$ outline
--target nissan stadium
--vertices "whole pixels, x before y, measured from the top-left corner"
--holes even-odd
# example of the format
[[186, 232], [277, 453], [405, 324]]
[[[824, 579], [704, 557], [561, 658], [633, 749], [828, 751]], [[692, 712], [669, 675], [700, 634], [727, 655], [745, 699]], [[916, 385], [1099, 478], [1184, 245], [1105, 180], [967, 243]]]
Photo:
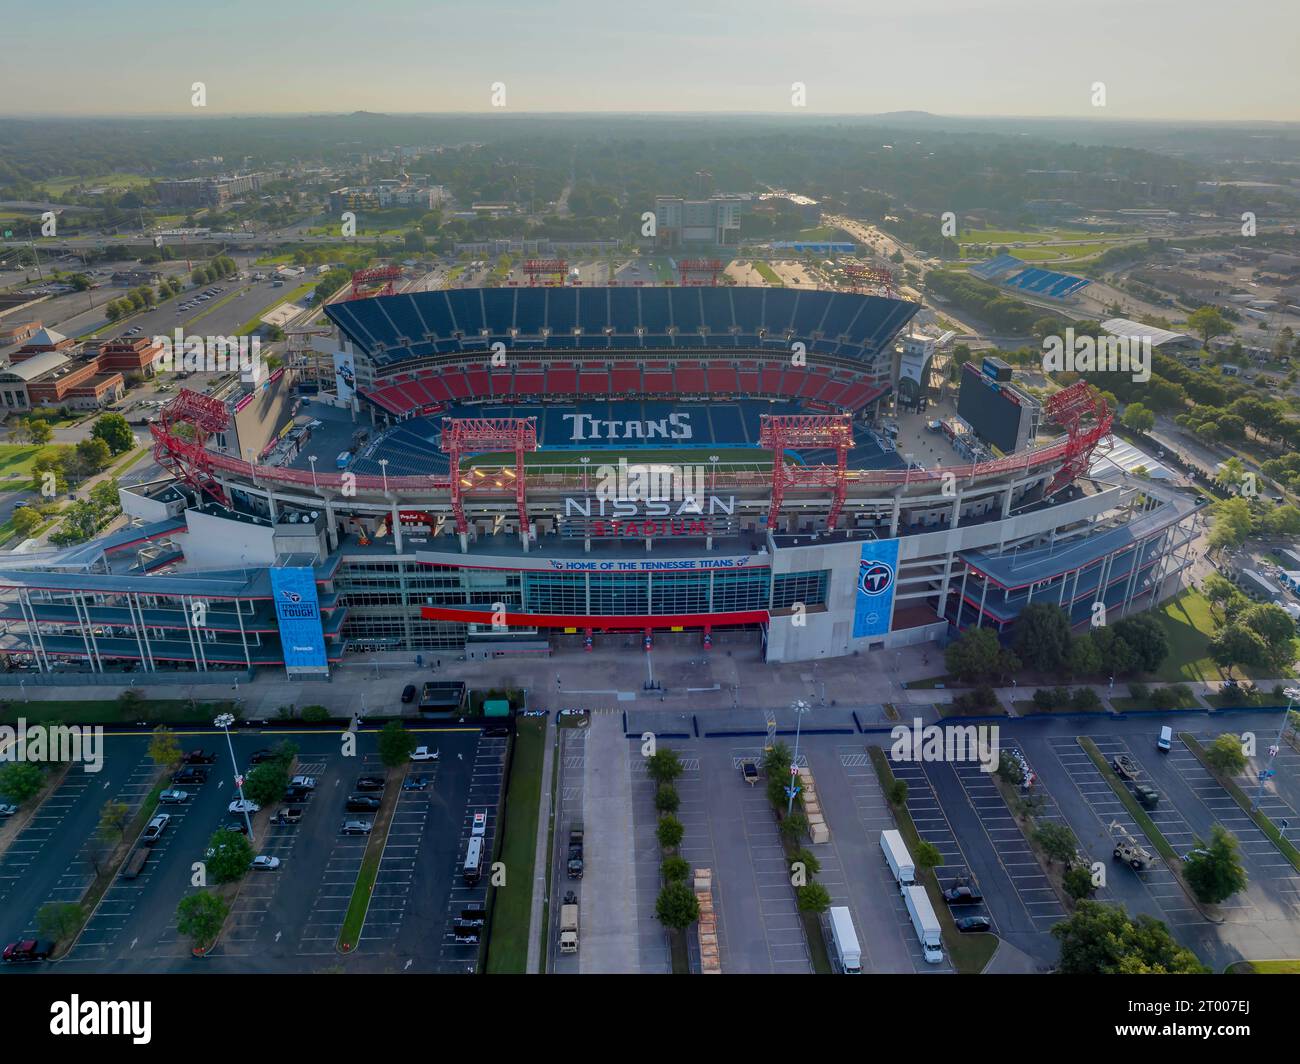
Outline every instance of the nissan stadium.
[[1177, 590], [1201, 519], [1194, 498], [1106, 461], [1111, 414], [1095, 391], [1076, 383], [1041, 403], [1015, 388], [996, 359], [963, 368], [959, 403], [945, 414], [945, 374], [933, 371], [941, 340], [904, 333], [921, 307], [884, 288], [856, 291], [720, 286], [530, 286], [355, 294], [326, 306], [325, 368], [295, 358], [264, 380], [210, 396], [182, 390], [150, 426], [160, 477], [121, 490], [129, 527], [70, 549], [8, 556], [2, 567], [6, 660], [43, 673], [285, 671], [292, 676], [325, 676], [348, 652], [389, 650], [487, 656], [538, 651], [579, 654], [612, 633], [695, 641], [704, 649], [724, 630], [756, 641], [768, 662], [809, 660], [936, 640], [975, 624], [1007, 632], [1026, 603], [1048, 599], [1086, 626], [1101, 601], [1114, 619]]

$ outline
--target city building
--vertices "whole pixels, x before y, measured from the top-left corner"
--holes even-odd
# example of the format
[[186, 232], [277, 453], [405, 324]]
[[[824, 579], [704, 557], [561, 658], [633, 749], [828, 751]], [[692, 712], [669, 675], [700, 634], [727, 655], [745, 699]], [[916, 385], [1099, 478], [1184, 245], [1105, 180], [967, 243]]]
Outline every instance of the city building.
[[655, 247], [676, 248], [693, 245], [704, 247], [711, 246], [735, 246], [739, 241], [740, 222], [743, 201], [739, 196], [715, 195], [705, 200], [693, 200], [670, 196], [658, 196], [655, 200]]
[[259, 172], [241, 175], [159, 180], [154, 182], [161, 206], [191, 208], [201, 207], [220, 208], [231, 202], [259, 193], [264, 175]]

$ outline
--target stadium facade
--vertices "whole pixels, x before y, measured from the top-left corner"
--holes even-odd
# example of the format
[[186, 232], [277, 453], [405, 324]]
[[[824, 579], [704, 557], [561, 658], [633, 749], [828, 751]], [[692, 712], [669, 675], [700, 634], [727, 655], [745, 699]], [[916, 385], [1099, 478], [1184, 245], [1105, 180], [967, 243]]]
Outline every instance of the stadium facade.
[[[635, 287], [462, 289], [383, 295], [331, 304], [326, 311], [338, 331], [334, 386], [307, 423], [287, 405], [263, 452], [246, 461], [220, 446], [242, 404], [183, 391], [150, 428], [168, 481], [122, 491], [132, 527], [70, 550], [9, 558], [0, 570], [5, 631], [0, 650], [34, 682], [69, 682], [68, 674], [96, 673], [106, 683], [125, 671], [210, 677], [268, 667], [320, 678], [352, 650], [385, 650], [483, 656], [592, 645], [609, 632], [697, 639], [707, 648], [718, 632], [752, 632], [770, 661], [805, 661], [940, 639], [971, 624], [1007, 631], [1028, 602], [1056, 601], [1082, 626], [1103, 602], [1112, 620], [1176, 590], [1201, 519], [1193, 498], [1090, 461], [1111, 426], [1106, 406], [1080, 384], [1050, 398], [1042, 415], [1060, 434], [1014, 454], [971, 464], [922, 468], [901, 458], [880, 425], [877, 406], [897, 383], [896, 337], [920, 308], [886, 294], [756, 288]], [[307, 454], [340, 439], [338, 457]]]

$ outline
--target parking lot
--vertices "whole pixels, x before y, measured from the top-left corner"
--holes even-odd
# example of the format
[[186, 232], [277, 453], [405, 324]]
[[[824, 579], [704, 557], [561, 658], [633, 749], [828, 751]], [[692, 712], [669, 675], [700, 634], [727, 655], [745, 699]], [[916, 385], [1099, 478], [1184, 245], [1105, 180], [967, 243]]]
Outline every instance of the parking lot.
[[[254, 841], [255, 852], [279, 859], [278, 869], [250, 871], [241, 884], [222, 940], [207, 960], [195, 961], [176, 927], [176, 904], [194, 889], [192, 879], [214, 832], [230, 819], [226, 808], [232, 796], [228, 758], [220, 732], [183, 740], [188, 750], [201, 744], [218, 758], [206, 783], [182, 785], [190, 800], [160, 807], [170, 819], [138, 877], [115, 877], [68, 954], [57, 963], [70, 969], [184, 970], [197, 963], [216, 970], [303, 971], [340, 964], [336, 942], [367, 844], [367, 837], [341, 835], [345, 801], [359, 775], [382, 775], [372, 733], [361, 733], [355, 757], [343, 757], [337, 733], [236, 733], [232, 738], [241, 769], [251, 754], [286, 737], [300, 747], [295, 771], [317, 779], [299, 823], [270, 823]], [[465, 887], [459, 874], [474, 812], [484, 813], [489, 855], [497, 824], [506, 738], [483, 738], [475, 728], [421, 736], [442, 749], [440, 762], [412, 766], [411, 775], [425, 776], [427, 787], [400, 792], [360, 944], [349, 962], [369, 970], [467, 971], [477, 964], [478, 945], [454, 942], [449, 925], [461, 907], [484, 900], [489, 876], [473, 889]], [[36, 913], [45, 902], [77, 900], [94, 877], [90, 857], [104, 846], [93, 841], [102, 803], [111, 798], [125, 802], [133, 814], [147, 794], [156, 773], [142, 736], [108, 736], [104, 771], [96, 776], [74, 768], [0, 862], [0, 935], [6, 941], [35, 933]]]

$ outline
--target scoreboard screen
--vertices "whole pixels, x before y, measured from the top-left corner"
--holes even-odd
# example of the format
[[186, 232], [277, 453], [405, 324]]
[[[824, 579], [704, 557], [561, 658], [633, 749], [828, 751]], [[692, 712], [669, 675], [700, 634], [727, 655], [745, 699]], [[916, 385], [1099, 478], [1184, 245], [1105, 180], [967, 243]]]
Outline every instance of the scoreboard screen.
[[1003, 390], [999, 383], [986, 376], [972, 363], [965, 363], [958, 398], [957, 412], [985, 443], [996, 447], [1005, 454], [1012, 454], [1016, 449], [1020, 434], [1022, 418], [1030, 414], [1011, 393]]

